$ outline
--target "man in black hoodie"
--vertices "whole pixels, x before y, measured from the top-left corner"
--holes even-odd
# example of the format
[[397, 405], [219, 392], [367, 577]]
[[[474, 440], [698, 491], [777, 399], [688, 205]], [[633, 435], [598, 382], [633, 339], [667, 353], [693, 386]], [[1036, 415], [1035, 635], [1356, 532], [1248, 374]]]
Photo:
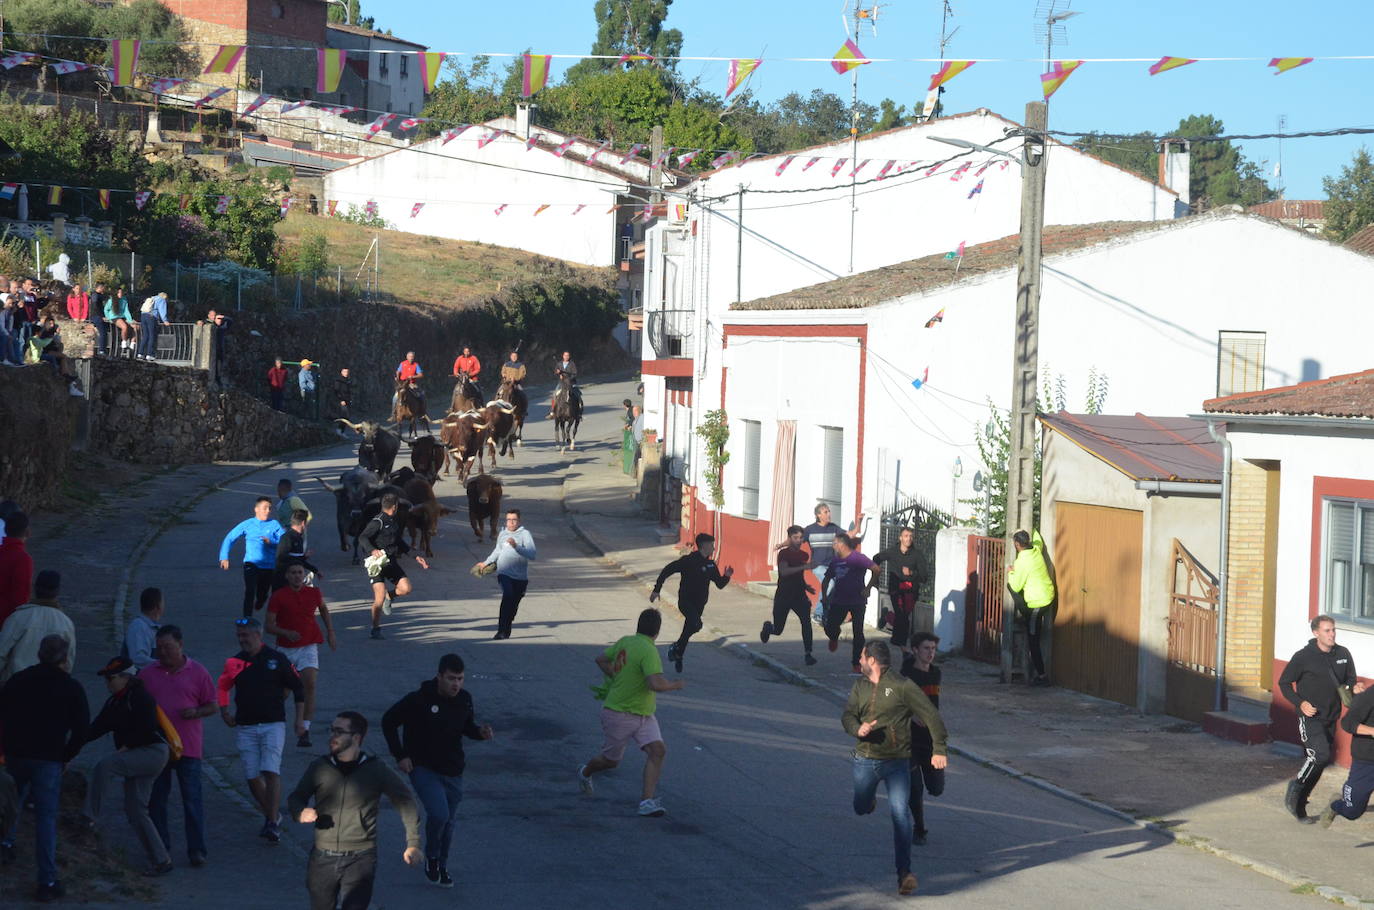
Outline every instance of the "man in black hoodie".
[[1323, 828], [1329, 828], [1337, 814], [1353, 822], [1364, 814], [1374, 790], [1374, 689], [1367, 689], [1353, 699], [1349, 709], [1341, 720], [1341, 725], [1351, 736], [1351, 762], [1348, 777], [1342, 789], [1342, 795], [1323, 810], [1319, 822]]
[[477, 740], [490, 740], [495, 735], [492, 726], [476, 724], [472, 695], [463, 689], [465, 666], [461, 656], [447, 654], [440, 658], [436, 677], [405, 696], [385, 712], [382, 721], [384, 735], [400, 770], [408, 774], [413, 788], [426, 812], [426, 878], [433, 884], [443, 887], [453, 887], [453, 880], [446, 868], [458, 809], [462, 796], [462, 776], [465, 766], [462, 736]]
[[168, 762], [169, 749], [157, 716], [158, 706], [142, 682], [134, 677], [134, 664], [128, 657], [113, 657], [97, 674], [105, 679], [110, 695], [91, 727], [86, 740], [92, 742], [111, 732], [117, 750], [102, 757], [92, 771], [83, 812], [93, 828], [98, 826], [103, 798], [113, 788], [116, 778], [123, 778], [124, 811], [151, 863], [144, 875], [156, 876], [168, 873], [173, 867], [169, 854], [147, 810], [154, 783]]
[[714, 583], [719, 588], [724, 588], [733, 574], [732, 566], [721, 573], [712, 559], [715, 538], [702, 532], [695, 537], [696, 550], [666, 565], [661, 571], [649, 598], [651, 604], [656, 601], [666, 580], [675, 572], [680, 575], [677, 605], [685, 620], [682, 633], [677, 641], [668, 647], [667, 655], [678, 673], [682, 672], [685, 649], [691, 637], [703, 627], [702, 616], [709, 597], [710, 584]]
[[371, 900], [376, 870], [377, 818], [382, 794], [387, 796], [403, 818], [407, 844], [402, 860], [410, 865], [418, 865], [422, 859], [416, 802], [404, 780], [381, 761], [361, 750], [368, 724], [364, 716], [352, 710], [338, 713], [329, 729], [329, 754], [312, 762], [287, 800], [292, 819], [315, 827], [315, 839], [306, 874], [311, 910], [366, 910]]
[[[82, 685], [70, 677], [68, 658], [71, 645], [63, 635], [51, 634], [40, 641], [37, 664], [17, 673], [0, 690], [0, 724], [7, 767], [22, 795], [26, 788], [34, 806], [35, 853], [37, 870], [36, 901], [48, 902], [63, 896], [64, 890], [57, 877], [56, 850], [58, 812], [63, 765], [75, 758], [86, 741], [89, 724], [89, 705]], [[7, 862], [14, 854], [14, 839], [18, 821], [16, 817], [0, 841], [0, 854]]]
[[1305, 750], [1305, 758], [1297, 776], [1287, 787], [1284, 807], [1302, 823], [1312, 823], [1317, 820], [1307, 816], [1305, 809], [1308, 798], [1331, 759], [1335, 727], [1341, 713], [1342, 701], [1337, 687], [1350, 686], [1356, 696], [1365, 690], [1365, 685], [1358, 681], [1352, 656], [1347, 649], [1335, 643], [1336, 631], [1334, 618], [1319, 614], [1310, 622], [1314, 636], [1303, 649], [1295, 653], [1279, 678], [1280, 693], [1297, 708], [1298, 731]]

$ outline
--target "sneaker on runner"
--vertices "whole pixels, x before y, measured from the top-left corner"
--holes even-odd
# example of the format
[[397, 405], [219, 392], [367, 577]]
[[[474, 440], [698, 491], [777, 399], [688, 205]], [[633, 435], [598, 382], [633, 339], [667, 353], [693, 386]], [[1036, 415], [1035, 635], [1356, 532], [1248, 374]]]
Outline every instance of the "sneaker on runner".
[[371, 627], [370, 638], [373, 640], [384, 640], [385, 636], [384, 636], [380, 627]]
[[838, 638], [828, 638], [828, 650], [833, 653], [837, 651], [839, 642], [838, 643]]
[[439, 863], [438, 859], [426, 859], [425, 876], [428, 882], [437, 886], [440, 882]]
[[900, 877], [898, 891], [899, 895], [908, 895], [912, 894], [917, 890], [918, 884], [916, 876], [912, 872], [908, 872]]
[[308, 732], [298, 737], [297, 748], [311, 748], [312, 744]]
[[816, 665], [817, 661], [812, 654], [808, 652], [804, 657], [804, 662], [807, 666], [811, 666]]
[[579, 786], [582, 793], [590, 795], [594, 792], [594, 784], [590, 777], [585, 774], [586, 764], [578, 765], [577, 772], [577, 777]]
[[388, 593], [382, 605], [381, 610], [384, 616], [388, 616], [392, 615], [393, 609], [393, 594]]
[[272, 823], [269, 821], [264, 821], [258, 835], [260, 838], [269, 839], [270, 837], [270, 832]]
[[771, 622], [765, 621], [760, 632], [760, 641], [764, 643], [768, 642], [771, 635]]
[[638, 814], [643, 817], [661, 817], [666, 814], [666, 810], [656, 798], [644, 799], [639, 803]]

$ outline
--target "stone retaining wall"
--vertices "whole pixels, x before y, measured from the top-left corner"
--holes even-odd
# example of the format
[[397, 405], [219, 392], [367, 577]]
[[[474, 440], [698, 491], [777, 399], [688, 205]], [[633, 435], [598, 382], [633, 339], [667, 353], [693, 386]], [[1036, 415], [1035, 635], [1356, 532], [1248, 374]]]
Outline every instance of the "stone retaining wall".
[[50, 503], [65, 473], [80, 401], [70, 396], [67, 386], [46, 363], [21, 367], [0, 367], [0, 499], [12, 498], [28, 509]]

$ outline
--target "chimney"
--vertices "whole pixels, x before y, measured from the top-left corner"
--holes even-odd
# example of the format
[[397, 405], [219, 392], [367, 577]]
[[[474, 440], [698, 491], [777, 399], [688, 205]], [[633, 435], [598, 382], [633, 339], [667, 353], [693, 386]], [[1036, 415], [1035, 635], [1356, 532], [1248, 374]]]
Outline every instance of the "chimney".
[[1161, 139], [1159, 163], [1159, 184], [1178, 193], [1181, 202], [1187, 206], [1191, 206], [1190, 186], [1190, 144], [1185, 140], [1174, 138]]
[[533, 105], [527, 102], [518, 102], [516, 105], [515, 118], [516, 124], [515, 133], [521, 139], [528, 139], [530, 135], [531, 119]]

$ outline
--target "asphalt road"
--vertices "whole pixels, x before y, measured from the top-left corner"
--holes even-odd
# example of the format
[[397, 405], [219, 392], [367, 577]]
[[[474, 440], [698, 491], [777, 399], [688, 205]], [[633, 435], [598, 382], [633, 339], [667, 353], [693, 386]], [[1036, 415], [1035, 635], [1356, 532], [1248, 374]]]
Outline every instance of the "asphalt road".
[[[366, 576], [339, 551], [332, 530], [333, 499], [309, 478], [334, 478], [354, 460], [349, 446], [244, 479], [202, 500], [156, 542], [136, 574], [134, 589], [157, 584], [169, 595], [167, 620], [184, 627], [188, 650], [215, 674], [232, 651], [242, 589], [237, 557], [229, 573], [217, 569], [216, 553], [223, 532], [250, 513], [254, 495], [272, 495], [277, 476], [290, 476], [317, 516], [310, 539], [339, 635], [338, 652], [323, 652], [314, 752], [288, 747], [283, 777], [288, 790], [325, 742], [323, 731], [336, 710], [358, 709], [377, 725], [386, 706], [432, 675], [441, 653], [462, 654], [479, 719], [496, 727], [492, 743], [469, 742], [465, 797], [449, 866], [458, 888], [441, 891], [399, 860], [403, 844], [397, 813], [384, 808], [376, 907], [418, 909], [449, 906], [591, 908], [611, 906], [873, 908], [924, 901], [956, 907], [1079, 908], [1314, 908], [1322, 902], [1254, 873], [979, 767], [952, 761], [946, 794], [928, 803], [929, 846], [913, 848], [920, 889], [915, 899], [898, 898], [886, 806], [866, 818], [852, 814], [848, 739], [839, 725], [840, 704], [831, 696], [798, 687], [703, 642], [687, 651], [686, 691], [660, 696], [659, 716], [669, 751], [660, 793], [669, 815], [651, 820], [635, 815], [642, 759], [631, 753], [619, 770], [598, 777], [595, 796], [580, 795], [573, 770], [600, 748], [593, 656], [633, 626], [645, 596], [575, 538], [563, 516], [560, 497], [565, 471], [605, 471], [608, 445], [619, 440], [620, 404], [634, 383], [588, 384], [582, 450], [564, 456], [551, 446], [552, 423], [531, 419], [525, 447], [500, 467], [508, 504], [519, 507], [540, 551], [512, 639], [492, 642], [499, 593], [494, 579], [475, 579], [466, 571], [491, 548], [473, 540], [459, 483], [443, 480], [437, 492], [458, 513], [444, 520], [430, 572], [407, 563], [417, 593], [399, 602], [383, 643], [367, 639]], [[185, 868], [179, 820], [173, 821], [175, 873], [162, 880], [162, 906], [301, 907], [310, 830], [287, 822], [287, 843], [271, 848], [255, 836], [260, 822], [248, 809], [231, 730], [208, 718], [207, 755], [223, 788], [208, 787], [212, 863], [204, 869]], [[661, 642], [677, 636], [678, 617], [667, 616]], [[364, 746], [384, 754], [386, 745], [377, 729]], [[124, 825], [115, 807], [108, 814], [112, 834]]]

